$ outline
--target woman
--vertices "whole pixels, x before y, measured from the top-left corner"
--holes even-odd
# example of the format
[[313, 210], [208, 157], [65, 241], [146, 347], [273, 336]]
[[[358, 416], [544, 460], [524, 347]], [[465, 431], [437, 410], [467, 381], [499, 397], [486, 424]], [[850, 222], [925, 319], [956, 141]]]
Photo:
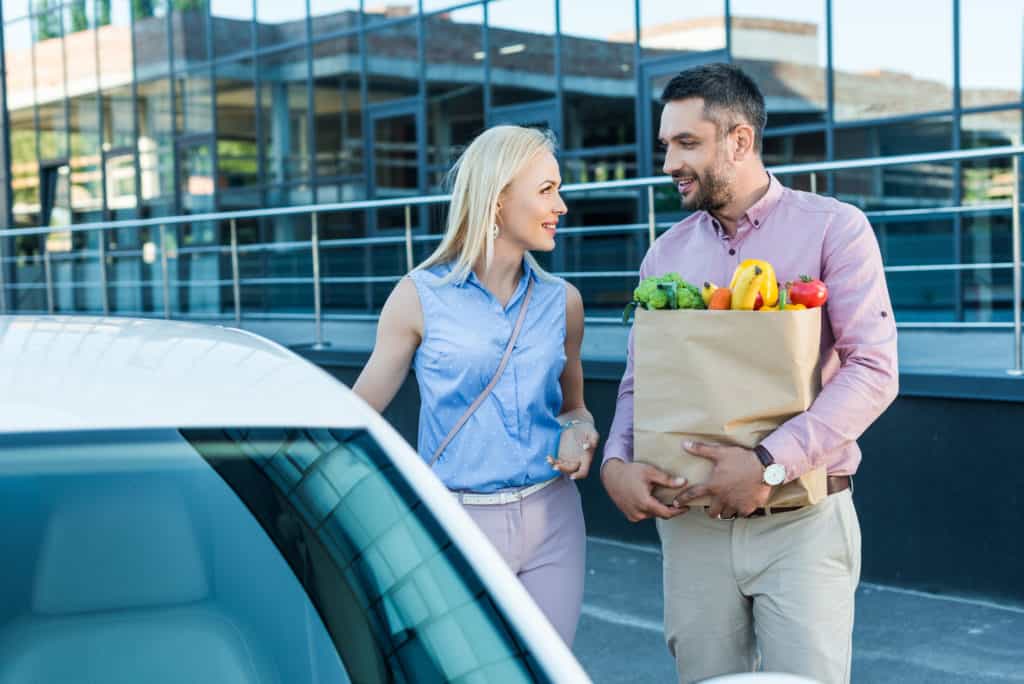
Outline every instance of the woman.
[[413, 365], [420, 390], [419, 452], [496, 547], [570, 647], [580, 614], [584, 578], [585, 532], [579, 493], [571, 480], [587, 477], [598, 435], [584, 401], [580, 350], [583, 333], [583, 305], [576, 287], [541, 270], [529, 251], [553, 251], [559, 218], [568, 211], [559, 194], [561, 180], [551, 137], [540, 130], [502, 125], [486, 131], [473, 141], [453, 168], [454, 182], [446, 232], [437, 250], [394, 288], [381, 313], [374, 351], [353, 389], [380, 413], [388, 406]]

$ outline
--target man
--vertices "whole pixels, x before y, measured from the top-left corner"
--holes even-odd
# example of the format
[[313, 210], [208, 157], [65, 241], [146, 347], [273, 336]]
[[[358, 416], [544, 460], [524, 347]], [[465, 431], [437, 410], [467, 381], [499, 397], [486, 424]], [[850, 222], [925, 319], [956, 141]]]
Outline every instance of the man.
[[[821, 357], [823, 389], [809, 410], [784, 423], [754, 450], [710, 444], [683, 443], [679, 447], [713, 462], [709, 482], [688, 487], [650, 465], [633, 463], [633, 338], [600, 473], [607, 492], [630, 521], [655, 517], [664, 557], [665, 633], [681, 682], [755, 669], [798, 674], [826, 682], [849, 682], [855, 590], [860, 574], [860, 532], [849, 481], [862, 459], [856, 440], [898, 394], [896, 331], [877, 241], [865, 216], [856, 208], [832, 199], [787, 189], [764, 168], [760, 154], [765, 115], [764, 99], [755, 83], [736, 66], [712, 63], [680, 73], [665, 86], [659, 137], [666, 150], [663, 171], [672, 176], [686, 209], [695, 211], [659, 238], [650, 248], [641, 267], [640, 278], [678, 270], [685, 277], [728, 282], [734, 267], [746, 258], [763, 258], [774, 265], [780, 280], [794, 280], [802, 274], [823, 278], [830, 292], [823, 314]], [[763, 511], [772, 489], [765, 471], [771, 464], [782, 464], [787, 483], [820, 464], [827, 466], [829, 496], [819, 504], [798, 509]], [[664, 505], [651, 496], [654, 485], [673, 486], [679, 493], [671, 506]], [[713, 502], [704, 510], [687, 511], [687, 503], [708, 494]]]

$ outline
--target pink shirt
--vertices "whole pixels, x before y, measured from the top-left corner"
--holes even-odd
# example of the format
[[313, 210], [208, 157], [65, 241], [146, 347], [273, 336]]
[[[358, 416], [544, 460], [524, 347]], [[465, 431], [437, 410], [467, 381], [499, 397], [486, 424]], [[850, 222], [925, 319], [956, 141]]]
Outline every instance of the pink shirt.
[[[739, 220], [737, 236], [730, 240], [713, 216], [703, 211], [692, 214], [654, 241], [640, 268], [640, 278], [674, 271], [695, 285], [707, 280], [728, 284], [736, 266], [747, 257], [770, 261], [781, 284], [804, 275], [823, 279], [830, 295], [824, 308], [821, 344], [822, 390], [808, 411], [790, 419], [761, 442], [787, 472], [787, 482], [824, 463], [831, 475], [854, 474], [862, 457], [856, 441], [895, 398], [898, 390], [897, 346], [896, 329], [878, 244], [868, 220], [858, 208], [829, 198], [786, 188], [772, 175], [767, 193]], [[604, 459], [633, 460], [633, 337], [630, 333], [626, 371], [620, 385], [614, 420], [604, 450]]]

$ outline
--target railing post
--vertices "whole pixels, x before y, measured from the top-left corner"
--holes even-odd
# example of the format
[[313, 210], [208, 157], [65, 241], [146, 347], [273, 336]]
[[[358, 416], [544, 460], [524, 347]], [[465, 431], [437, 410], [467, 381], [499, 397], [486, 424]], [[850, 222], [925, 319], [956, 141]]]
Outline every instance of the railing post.
[[1022, 325], [1022, 265], [1021, 242], [1020, 165], [1020, 156], [1016, 154], [1012, 156], [1012, 206], [1011, 210], [1013, 278], [1014, 355], [1014, 367], [1007, 372], [1018, 377], [1024, 375], [1024, 367], [1022, 367]]
[[322, 298], [320, 278], [320, 261], [317, 212], [313, 211], [311, 215], [311, 233], [314, 300], [315, 336], [313, 349], [321, 349], [325, 346], [323, 338], [322, 317]]
[[240, 328], [241, 322], [240, 281], [239, 266], [239, 262], [236, 219], [232, 218], [230, 221], [230, 236], [231, 258], [232, 281], [235, 322], [236, 326]]
[[810, 175], [810, 192], [813, 194], [817, 194], [817, 173], [813, 171]]
[[164, 313], [164, 319], [170, 319], [170, 294], [169, 289], [170, 285], [169, 276], [167, 250], [167, 245], [166, 226], [161, 223], [159, 231], [161, 260], [162, 278], [162, 286]]
[[110, 316], [110, 307], [108, 287], [108, 276], [106, 258], [105, 233], [105, 229], [101, 228], [99, 231], [99, 258], [100, 276], [101, 298], [104, 316]]
[[413, 259], [412, 227], [411, 214], [411, 205], [405, 205], [405, 247], [406, 253], [407, 271], [411, 272], [414, 266]]
[[648, 224], [649, 240], [650, 244], [653, 244], [656, 238], [656, 220], [654, 200], [654, 189], [653, 185], [648, 185], [647, 190], [648, 218]]
[[54, 312], [54, 298], [52, 277], [51, 258], [46, 243], [46, 237], [45, 233], [42, 237], [44, 267], [45, 287], [47, 307], [47, 312], [52, 315]]

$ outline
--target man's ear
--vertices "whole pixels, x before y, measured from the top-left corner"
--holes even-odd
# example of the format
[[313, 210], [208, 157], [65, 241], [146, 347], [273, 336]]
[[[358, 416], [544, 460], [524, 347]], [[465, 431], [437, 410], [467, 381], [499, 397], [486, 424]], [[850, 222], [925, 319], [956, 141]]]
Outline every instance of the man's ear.
[[735, 146], [733, 155], [736, 162], [744, 161], [755, 155], [754, 144], [754, 132], [753, 127], [748, 124], [742, 123], [736, 126], [732, 132]]

